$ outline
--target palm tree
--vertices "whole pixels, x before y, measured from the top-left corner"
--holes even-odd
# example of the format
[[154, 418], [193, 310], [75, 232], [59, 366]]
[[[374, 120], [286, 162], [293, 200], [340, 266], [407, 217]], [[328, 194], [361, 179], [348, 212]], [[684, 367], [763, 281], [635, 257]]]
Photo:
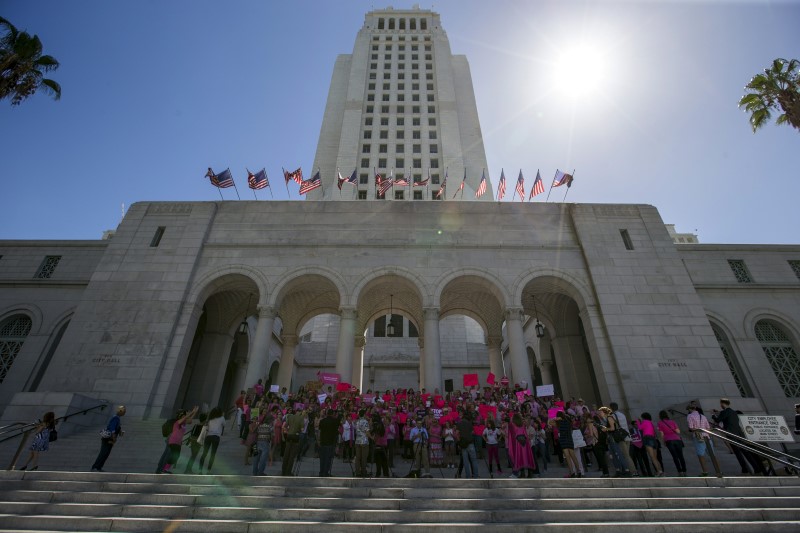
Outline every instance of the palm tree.
[[765, 69], [763, 74], [756, 75], [744, 89], [751, 91], [742, 97], [739, 103], [739, 107], [744, 106], [745, 110], [751, 114], [749, 121], [754, 132], [768, 122], [771, 118], [771, 110], [784, 112], [776, 119], [776, 124], [782, 124], [787, 123], [800, 131], [800, 72], [798, 68], [800, 64], [796, 59], [789, 60], [778, 58], [773, 61], [771, 68]]
[[56, 82], [44, 77], [44, 73], [57, 69], [59, 65], [58, 61], [50, 55], [42, 55], [42, 44], [37, 35], [32, 36], [26, 32], [21, 32], [8, 21], [0, 16], [0, 29], [5, 31], [0, 40], [0, 100], [10, 97], [12, 105], [17, 105], [41, 88], [57, 100], [61, 97], [61, 86]]

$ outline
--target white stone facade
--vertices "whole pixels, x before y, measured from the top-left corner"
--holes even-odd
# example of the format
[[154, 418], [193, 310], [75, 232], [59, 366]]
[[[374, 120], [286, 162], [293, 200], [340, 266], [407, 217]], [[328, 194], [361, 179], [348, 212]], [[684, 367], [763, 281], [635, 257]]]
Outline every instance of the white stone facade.
[[[486, 175], [487, 191], [477, 200], [490, 201], [493, 196], [469, 66], [465, 56], [452, 54], [447, 36], [436, 13], [422, 9], [398, 10], [388, 8], [369, 12], [356, 38], [352, 54], [339, 56], [334, 67], [312, 173], [319, 169], [324, 186], [308, 193], [311, 200], [377, 200], [375, 173], [408, 179], [411, 185], [392, 187], [382, 199], [396, 201], [435, 200], [447, 174], [447, 186], [440, 199], [473, 201], [482, 176]], [[337, 186], [337, 168], [346, 179], [355, 170], [359, 178], [358, 186], [345, 185], [341, 191]], [[427, 186], [413, 187], [413, 181], [422, 182], [429, 174], [432, 178]], [[463, 191], [458, 193], [462, 180], [465, 184]]]
[[[238, 390], [260, 377], [295, 389], [319, 371], [336, 371], [362, 387], [407, 386], [443, 389], [445, 379], [453, 379], [457, 389], [464, 371], [507, 373], [515, 382], [555, 383], [564, 396], [582, 395], [590, 403], [617, 401], [631, 409], [653, 411], [694, 398], [732, 397], [741, 408], [789, 414], [798, 397], [788, 396], [753, 329], [764, 320], [778, 326], [789, 340], [788, 362], [796, 365], [800, 334], [800, 246], [674, 245], [655, 207], [634, 205], [389, 202], [251, 202], [134, 203], [111, 240], [86, 242], [0, 241], [0, 328], [14, 317], [27, 316], [33, 324], [0, 387], [5, 406], [16, 392], [68, 392], [127, 404], [132, 416], [161, 415], [179, 405], [228, 403]], [[368, 331], [375, 319], [388, 314], [390, 310], [415, 325], [419, 338], [393, 339], [389, 353]], [[319, 353], [297, 341], [305, 325], [322, 315], [335, 315], [336, 338]], [[484, 336], [482, 343], [465, 331], [463, 339], [453, 337], [465, 316], [478, 323]], [[63, 256], [48, 279], [33, 278], [45, 256]], [[753, 280], [738, 282], [730, 261], [743, 261]], [[738, 379], [724, 357], [712, 326], [723, 333]], [[532, 331], [536, 317], [547, 327], [541, 341]], [[236, 332], [245, 316], [251, 325], [246, 336]], [[160, 243], [152, 245], [159, 227], [164, 229]], [[627, 231], [632, 249], [628, 249], [621, 230]], [[743, 396], [736, 380], [747, 385]]]

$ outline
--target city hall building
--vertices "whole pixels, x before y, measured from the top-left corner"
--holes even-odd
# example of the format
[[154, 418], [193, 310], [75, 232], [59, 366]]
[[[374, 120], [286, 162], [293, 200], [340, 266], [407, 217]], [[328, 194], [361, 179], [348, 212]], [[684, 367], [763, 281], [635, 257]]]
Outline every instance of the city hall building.
[[[800, 395], [800, 245], [706, 245], [665, 225], [655, 207], [646, 205], [495, 202], [491, 184], [479, 199], [475, 194], [487, 164], [467, 60], [452, 53], [436, 12], [386, 9], [367, 13], [352, 53], [336, 59], [314, 164], [322, 170], [323, 186], [310, 192], [306, 201], [137, 202], [110, 238], [93, 241], [0, 241], [0, 410], [33, 405], [77, 405], [97, 398], [127, 405], [129, 416], [160, 417], [182, 405], [231, 405], [236, 393], [260, 380], [295, 390], [322, 372], [334, 372], [363, 391], [395, 388], [460, 389], [464, 373], [478, 373], [483, 386], [489, 372], [527, 387], [552, 384], [562, 397], [580, 396], [591, 405], [614, 401], [636, 413], [727, 396], [739, 410], [789, 416]], [[374, 173], [410, 182], [380, 193]], [[349, 176], [354, 168], [358, 183], [336, 187], [336, 169]], [[463, 194], [453, 197], [463, 180]]]

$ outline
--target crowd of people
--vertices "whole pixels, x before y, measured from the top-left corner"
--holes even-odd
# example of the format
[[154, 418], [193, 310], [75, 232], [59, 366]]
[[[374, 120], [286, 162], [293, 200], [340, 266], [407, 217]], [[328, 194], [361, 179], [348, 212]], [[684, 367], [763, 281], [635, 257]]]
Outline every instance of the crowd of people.
[[[353, 477], [431, 476], [431, 468], [439, 469], [442, 476], [479, 478], [484, 470], [492, 477], [506, 473], [512, 478], [541, 476], [556, 464], [566, 469], [565, 477], [581, 478], [595, 471], [602, 477], [665, 476], [663, 449], [669, 453], [677, 476], [686, 476], [688, 471], [683, 442], [689, 441], [699, 461], [701, 477], [709, 475], [708, 460], [720, 473], [711, 438], [701, 430], [719, 426], [735, 434], [741, 434], [737, 415], [726, 398], [721, 399], [721, 411], [714, 411], [711, 422], [694, 402], [687, 406], [687, 436], [664, 409], [655, 418], [647, 411], [630, 420], [614, 401], [605, 406], [586, 405], [582, 399], [539, 398], [531, 396], [518, 386], [476, 388], [443, 394], [438, 391], [399, 389], [364, 393], [328, 388], [301, 388], [296, 394], [284, 390], [265, 392], [261, 382], [248, 391], [241, 391], [232, 411], [232, 426], [243, 446], [243, 462], [252, 466], [252, 475], [262, 475], [278, 460], [282, 476], [296, 475], [297, 462], [310, 452], [319, 458], [319, 476], [330, 476], [335, 458], [350, 465]], [[188, 429], [197, 414], [197, 407], [190, 412], [181, 411], [164, 425], [166, 446], [155, 472], [172, 472], [184, 442], [192, 452], [183, 473], [211, 473], [225, 419], [220, 408], [200, 416], [192, 429]], [[729, 446], [741, 464], [743, 473], [767, 474], [767, 469], [759, 457], [735, 446]], [[408, 473], [396, 471], [398, 456], [408, 461]], [[202, 449], [197, 472], [192, 469]]]

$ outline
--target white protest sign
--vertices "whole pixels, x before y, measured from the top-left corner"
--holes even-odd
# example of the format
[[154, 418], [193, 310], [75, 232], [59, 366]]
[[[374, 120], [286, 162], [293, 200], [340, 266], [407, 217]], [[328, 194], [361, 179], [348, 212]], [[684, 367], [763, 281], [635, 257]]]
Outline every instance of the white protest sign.
[[536, 386], [536, 396], [540, 398], [550, 396], [554, 396], [554, 385], [552, 384], [546, 385]]

